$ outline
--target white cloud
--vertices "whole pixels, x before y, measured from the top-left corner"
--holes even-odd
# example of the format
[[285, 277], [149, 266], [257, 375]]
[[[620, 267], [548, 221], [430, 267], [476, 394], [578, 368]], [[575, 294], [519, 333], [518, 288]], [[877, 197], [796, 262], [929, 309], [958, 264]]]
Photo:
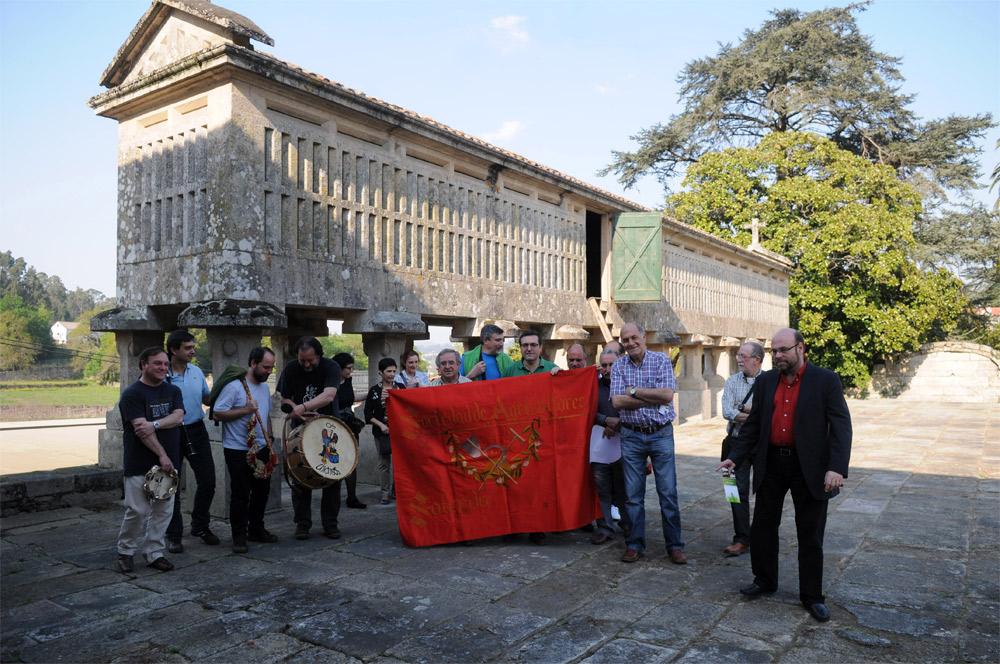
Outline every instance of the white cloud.
[[527, 127], [524, 123], [517, 121], [504, 121], [499, 129], [495, 131], [481, 134], [480, 137], [485, 141], [496, 144], [500, 144], [509, 141]]
[[601, 95], [606, 95], [610, 94], [614, 92], [613, 88], [608, 87], [603, 85], [596, 84], [592, 87]]
[[530, 36], [523, 26], [525, 18], [521, 16], [507, 15], [491, 19], [491, 24], [495, 32], [494, 37], [504, 53], [526, 46], [530, 40]]

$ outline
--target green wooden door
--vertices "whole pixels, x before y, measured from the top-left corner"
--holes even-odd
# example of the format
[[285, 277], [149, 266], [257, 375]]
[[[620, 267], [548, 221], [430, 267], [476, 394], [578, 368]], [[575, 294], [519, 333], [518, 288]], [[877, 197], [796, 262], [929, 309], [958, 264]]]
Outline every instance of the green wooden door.
[[653, 302], [662, 300], [661, 272], [662, 268], [662, 245], [661, 212], [646, 213], [621, 213], [615, 224], [612, 247], [613, 299], [618, 302]]

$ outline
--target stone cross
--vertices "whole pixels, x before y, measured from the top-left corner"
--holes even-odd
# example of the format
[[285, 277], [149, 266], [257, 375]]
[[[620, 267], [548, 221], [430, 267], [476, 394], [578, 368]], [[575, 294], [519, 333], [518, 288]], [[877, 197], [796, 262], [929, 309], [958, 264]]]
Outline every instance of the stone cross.
[[759, 245], [759, 229], [764, 227], [767, 225], [761, 223], [759, 219], [755, 217], [750, 224], [744, 225], [744, 228], [748, 228], [752, 230], [752, 236], [751, 247]]

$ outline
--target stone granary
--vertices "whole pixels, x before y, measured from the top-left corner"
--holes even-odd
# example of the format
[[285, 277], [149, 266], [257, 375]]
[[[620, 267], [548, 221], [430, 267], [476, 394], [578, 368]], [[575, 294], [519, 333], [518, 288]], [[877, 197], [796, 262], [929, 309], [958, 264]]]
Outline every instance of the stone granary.
[[[499, 323], [509, 335], [529, 327], [542, 331], [551, 359], [561, 360], [569, 344], [581, 342], [594, 353], [628, 320], [644, 325], [652, 348], [681, 347], [678, 407], [682, 418], [714, 415], [725, 377], [735, 368], [735, 350], [744, 339], [764, 340], [788, 322], [788, 265], [779, 256], [725, 242], [583, 182], [407, 110], [346, 87], [253, 48], [252, 41], [273, 45], [272, 39], [249, 19], [203, 0], [156, 0], [142, 17], [99, 80], [107, 90], [88, 101], [97, 114], [119, 122], [117, 308], [95, 316], [91, 327], [116, 333], [124, 386], [137, 378], [136, 355], [177, 327], [205, 327], [215, 367], [242, 363], [263, 335], [270, 335], [281, 366], [299, 335], [327, 335], [327, 319], [343, 320], [345, 333], [361, 333], [369, 357], [397, 356], [432, 325], [451, 326], [452, 339], [474, 345], [484, 324]], [[101, 444], [101, 463], [113, 465], [121, 452], [114, 415]]]

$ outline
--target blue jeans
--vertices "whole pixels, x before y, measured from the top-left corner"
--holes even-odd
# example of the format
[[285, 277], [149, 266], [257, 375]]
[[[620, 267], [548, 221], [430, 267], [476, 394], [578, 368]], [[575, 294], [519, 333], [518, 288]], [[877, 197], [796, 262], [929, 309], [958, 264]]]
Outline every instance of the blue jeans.
[[641, 552], [645, 550], [645, 511], [644, 502], [646, 486], [645, 466], [647, 457], [651, 460], [660, 507], [663, 529], [667, 551], [685, 548], [681, 536], [681, 523], [676, 482], [673, 431], [672, 424], [668, 424], [656, 432], [647, 434], [633, 431], [623, 426], [621, 432], [622, 459], [627, 497], [626, 510], [631, 530], [626, 542], [628, 548]]
[[624, 531], [629, 531], [628, 517], [625, 505], [625, 493], [624, 480], [621, 459], [610, 464], [592, 462], [591, 464], [602, 513], [602, 517], [598, 519], [596, 523], [598, 531], [613, 538], [615, 525], [612, 517], [611, 506], [614, 505], [618, 507], [622, 518], [622, 527]]

